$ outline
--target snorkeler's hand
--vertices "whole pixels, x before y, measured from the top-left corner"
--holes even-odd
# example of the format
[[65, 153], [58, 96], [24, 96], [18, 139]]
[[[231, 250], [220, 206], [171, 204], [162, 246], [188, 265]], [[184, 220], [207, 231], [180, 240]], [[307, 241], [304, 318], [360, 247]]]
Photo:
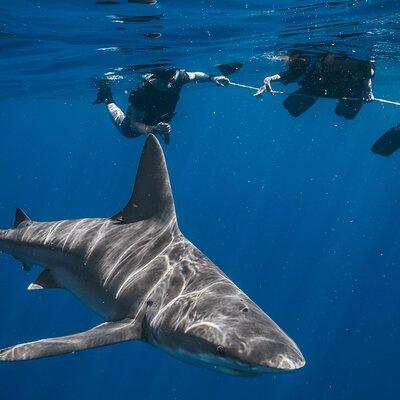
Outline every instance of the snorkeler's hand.
[[259, 98], [263, 97], [262, 96], [267, 90], [264, 84], [263, 87], [262, 85], [254, 95], [255, 97]]
[[265, 77], [264, 84], [264, 85], [259, 88], [257, 92], [257, 93], [254, 94], [255, 97], [260, 98], [266, 92], [271, 93], [273, 96], [273, 91], [271, 86], [270, 79], [266, 78]]
[[223, 76], [213, 76], [210, 80], [220, 86], [228, 86], [230, 84], [230, 80], [227, 77]]
[[370, 102], [374, 100], [374, 96], [371, 90], [370, 94], [369, 92], [366, 98], [366, 101], [369, 102]]
[[171, 125], [167, 123], [163, 122], [159, 122], [153, 129], [154, 133], [163, 135], [164, 134], [169, 134], [171, 131]]

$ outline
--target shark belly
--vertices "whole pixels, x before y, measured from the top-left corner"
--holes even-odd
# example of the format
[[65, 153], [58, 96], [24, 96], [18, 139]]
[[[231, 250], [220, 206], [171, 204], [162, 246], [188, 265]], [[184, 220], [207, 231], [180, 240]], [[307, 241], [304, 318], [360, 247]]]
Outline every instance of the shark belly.
[[59, 223], [46, 223], [32, 224], [17, 230], [3, 231], [0, 237], [0, 251], [6, 251], [23, 263], [24, 267], [29, 269], [33, 265], [38, 265], [49, 271], [58, 287], [66, 289], [89, 306], [97, 313], [109, 322], [125, 318], [128, 309], [105, 287], [101, 270], [95, 262], [89, 262], [91, 254], [99, 232], [104, 223], [101, 219], [92, 223], [91, 229], [81, 234], [81, 240], [77, 241], [70, 233], [75, 230], [80, 221], [63, 221]]
[[115, 321], [124, 319], [130, 311], [122, 302], [118, 301], [112, 293], [106, 290], [99, 280], [92, 271], [85, 270], [85, 266], [79, 264], [79, 266], [64, 268], [55, 268], [50, 270], [56, 281], [64, 288], [68, 290], [79, 299], [86, 304], [107, 321]]

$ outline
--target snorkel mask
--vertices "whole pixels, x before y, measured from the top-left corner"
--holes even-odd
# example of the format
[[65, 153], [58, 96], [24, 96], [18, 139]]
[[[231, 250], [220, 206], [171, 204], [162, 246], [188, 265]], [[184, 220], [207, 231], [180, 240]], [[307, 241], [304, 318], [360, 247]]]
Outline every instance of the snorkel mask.
[[159, 80], [163, 81], [167, 83], [168, 88], [172, 88], [175, 84], [179, 75], [179, 70], [175, 69], [166, 69], [162, 70], [159, 70], [143, 75], [143, 79], [151, 84], [151, 80]]

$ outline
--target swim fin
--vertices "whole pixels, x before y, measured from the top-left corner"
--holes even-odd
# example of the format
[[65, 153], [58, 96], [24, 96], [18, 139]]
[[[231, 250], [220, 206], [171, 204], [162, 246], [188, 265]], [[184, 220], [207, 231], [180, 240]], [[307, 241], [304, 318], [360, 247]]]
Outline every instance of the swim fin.
[[304, 89], [300, 88], [284, 100], [283, 104], [285, 108], [289, 112], [291, 116], [296, 117], [300, 116], [305, 112], [315, 103], [318, 98], [308, 94]]
[[383, 156], [388, 156], [392, 154], [397, 151], [400, 147], [400, 124], [386, 132], [375, 142], [371, 148], [371, 151], [376, 154]]
[[107, 81], [103, 79], [97, 83], [97, 97], [93, 104], [99, 104], [103, 103], [107, 104], [112, 103], [114, 102], [113, 97], [113, 95], [110, 87]]
[[229, 76], [241, 69], [243, 65], [243, 63], [237, 62], [231, 62], [233, 63], [221, 64], [217, 66], [217, 67], [220, 72], [225, 76]]
[[350, 120], [355, 118], [360, 110], [363, 104], [363, 100], [354, 100], [340, 99], [337, 104], [335, 111], [336, 115], [341, 116], [345, 118]]

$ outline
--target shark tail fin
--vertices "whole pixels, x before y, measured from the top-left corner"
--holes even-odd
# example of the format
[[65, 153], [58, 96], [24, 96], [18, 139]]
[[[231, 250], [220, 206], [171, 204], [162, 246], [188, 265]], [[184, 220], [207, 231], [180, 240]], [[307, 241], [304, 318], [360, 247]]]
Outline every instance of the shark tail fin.
[[160, 144], [154, 135], [149, 135], [146, 141], [141, 157], [133, 192], [131, 197], [128, 203], [122, 211], [113, 217], [115, 219], [125, 223], [130, 223], [151, 218], [157, 218], [169, 222], [175, 215], [175, 208], [166, 164], [162, 148]]
[[19, 208], [17, 208], [15, 216], [14, 227], [15, 228], [17, 228], [20, 224], [25, 223], [29, 223], [33, 222], [31, 220], [23, 210]]

